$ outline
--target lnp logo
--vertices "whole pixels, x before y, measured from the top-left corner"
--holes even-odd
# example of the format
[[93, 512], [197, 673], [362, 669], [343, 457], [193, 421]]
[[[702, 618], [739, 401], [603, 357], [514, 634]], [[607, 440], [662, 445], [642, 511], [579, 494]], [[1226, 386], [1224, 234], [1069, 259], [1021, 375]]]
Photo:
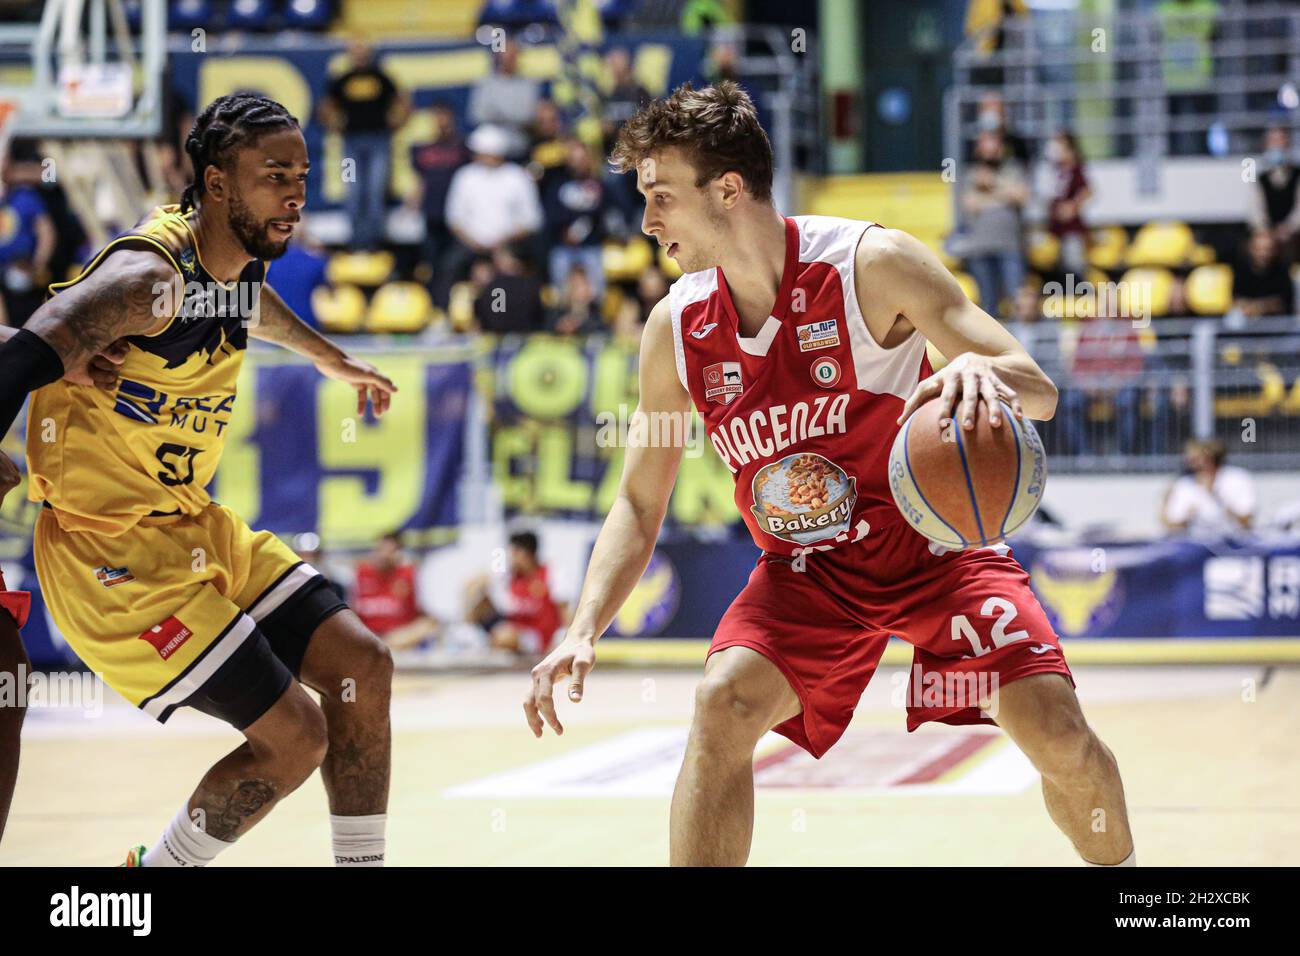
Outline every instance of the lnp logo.
[[111, 588], [135, 580], [128, 567], [112, 568], [106, 566], [95, 569], [95, 575], [98, 581], [106, 588]]
[[798, 326], [796, 330], [801, 352], [833, 347], [839, 345], [838, 325], [836, 319], [829, 319]]
[[825, 357], [813, 363], [811, 370], [813, 380], [820, 386], [826, 388], [832, 388], [840, 382], [841, 371], [839, 363], [833, 358]]
[[716, 327], [717, 323], [708, 323], [698, 330], [691, 331], [690, 335], [697, 339], [703, 339]]
[[175, 652], [193, 635], [192, 631], [177, 618], [173, 616], [140, 635], [140, 639], [144, 640], [154, 646], [164, 661]]
[[722, 362], [707, 366], [703, 370], [706, 400], [728, 404], [743, 392], [740, 362]]

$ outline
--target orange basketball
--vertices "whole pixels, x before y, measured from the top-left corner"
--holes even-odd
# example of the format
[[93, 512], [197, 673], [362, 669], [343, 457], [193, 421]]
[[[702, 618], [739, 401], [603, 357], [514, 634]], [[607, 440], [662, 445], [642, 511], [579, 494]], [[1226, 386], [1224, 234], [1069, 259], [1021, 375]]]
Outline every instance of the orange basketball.
[[1023, 525], [1038, 507], [1046, 480], [1046, 458], [1040, 438], [1029, 421], [1016, 419], [1007, 403], [1002, 403], [1002, 424], [992, 427], [985, 406], [979, 405], [974, 429], [964, 430], [955, 422], [940, 430], [941, 403], [934, 398], [912, 413], [900, 430], [891, 449], [889, 469], [891, 491], [902, 514], [916, 530], [934, 542], [952, 548], [984, 546], [1000, 541]]

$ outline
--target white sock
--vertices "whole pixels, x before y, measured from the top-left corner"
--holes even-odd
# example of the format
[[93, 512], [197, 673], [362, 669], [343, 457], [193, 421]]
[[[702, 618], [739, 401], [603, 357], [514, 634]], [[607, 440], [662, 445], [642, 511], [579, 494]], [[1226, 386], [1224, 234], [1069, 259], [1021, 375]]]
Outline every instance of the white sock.
[[335, 865], [341, 867], [383, 867], [385, 860], [385, 837], [386, 813], [360, 816], [330, 816]]
[[1100, 867], [1136, 867], [1136, 850], [1134, 846], [1129, 855], [1123, 861], [1113, 864], [1105, 864], [1093, 863], [1086, 860], [1084, 861], [1087, 866]]
[[146, 867], [203, 867], [212, 862], [220, 852], [234, 844], [213, 837], [198, 828], [190, 817], [188, 806], [184, 805], [166, 828], [156, 845], [146, 853], [142, 865]]

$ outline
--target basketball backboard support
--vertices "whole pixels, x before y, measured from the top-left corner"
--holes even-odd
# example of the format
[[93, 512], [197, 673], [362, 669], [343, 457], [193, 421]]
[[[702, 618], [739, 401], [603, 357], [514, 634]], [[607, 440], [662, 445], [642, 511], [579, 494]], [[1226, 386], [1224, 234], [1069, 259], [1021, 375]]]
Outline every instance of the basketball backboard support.
[[121, 0], [46, 0], [39, 24], [0, 24], [0, 64], [6, 68], [0, 78], [0, 99], [18, 106], [12, 134], [23, 137], [89, 139], [139, 139], [157, 136], [161, 126], [166, 48], [166, 0], [140, 0], [139, 28], [133, 30]]

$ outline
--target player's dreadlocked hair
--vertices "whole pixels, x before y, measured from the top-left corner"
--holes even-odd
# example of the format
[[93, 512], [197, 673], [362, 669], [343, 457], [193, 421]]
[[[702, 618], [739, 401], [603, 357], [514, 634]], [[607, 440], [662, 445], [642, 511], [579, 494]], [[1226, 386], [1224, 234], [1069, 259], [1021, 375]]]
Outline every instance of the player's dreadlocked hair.
[[254, 143], [264, 134], [286, 128], [299, 126], [298, 120], [279, 103], [261, 95], [252, 93], [235, 93], [215, 99], [197, 119], [186, 140], [185, 148], [194, 169], [194, 181], [181, 194], [181, 212], [185, 213], [194, 208], [198, 199], [204, 194], [205, 171], [211, 164], [223, 168], [236, 149]]

